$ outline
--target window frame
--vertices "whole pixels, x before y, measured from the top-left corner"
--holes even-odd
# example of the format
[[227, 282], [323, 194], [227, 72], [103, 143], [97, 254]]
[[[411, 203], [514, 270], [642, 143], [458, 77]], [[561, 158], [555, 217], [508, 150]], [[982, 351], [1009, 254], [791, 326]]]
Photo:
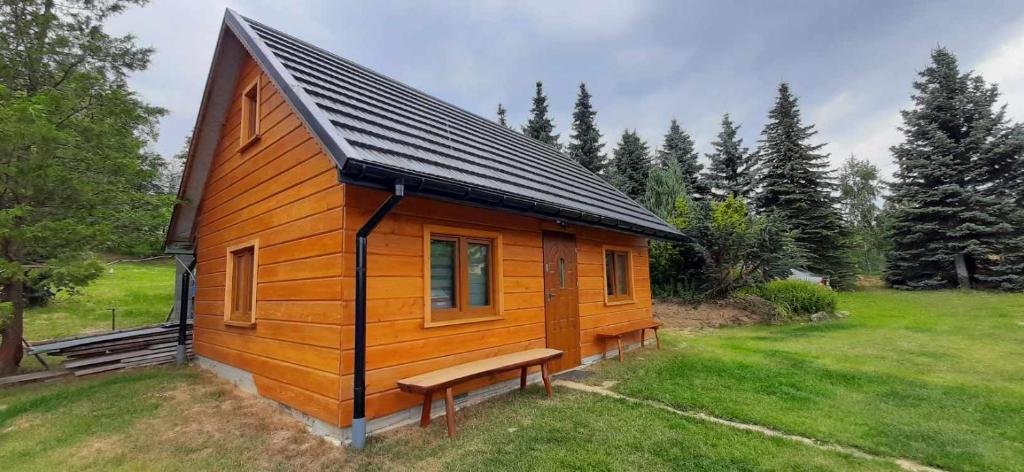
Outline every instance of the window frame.
[[[260, 124], [261, 92], [261, 79], [258, 77], [244, 88], [241, 97], [241, 112], [239, 133], [240, 141], [240, 151], [244, 150], [260, 139], [261, 133]], [[253, 131], [253, 135], [246, 135], [250, 128], [250, 124]], [[251, 114], [254, 122], [248, 121]], [[255, 110], [249, 111], [254, 106]]]
[[[635, 277], [633, 249], [632, 247], [606, 245], [602, 247], [601, 259], [602, 261], [602, 278], [603, 280], [602, 289], [605, 305], [617, 305], [635, 303], [636, 299], [635, 294]], [[625, 254], [627, 263], [626, 261], [627, 294], [617, 294], [618, 287], [613, 267], [612, 279], [613, 293], [609, 294], [607, 288], [609, 283], [608, 276], [608, 254], [610, 251], [613, 255], [613, 264], [616, 259], [616, 255]]]
[[[226, 267], [225, 284], [224, 308], [223, 316], [225, 325], [243, 327], [254, 327], [257, 317], [257, 297], [259, 258], [259, 240], [251, 240], [246, 242], [226, 247], [225, 258]], [[240, 320], [232, 317], [232, 308], [234, 297], [235, 266], [233, 257], [235, 253], [251, 248], [252, 253], [250, 313], [249, 320]]]
[[[423, 245], [424, 328], [497, 320], [503, 318], [502, 305], [503, 294], [502, 279], [502, 241], [500, 232], [448, 226], [424, 225]], [[431, 282], [431, 242], [436, 239], [456, 242], [455, 262], [456, 272], [454, 277], [456, 298], [455, 307], [447, 309], [435, 309], [432, 305]], [[487, 244], [489, 248], [489, 304], [485, 307], [469, 307], [469, 261], [468, 250], [469, 244]]]

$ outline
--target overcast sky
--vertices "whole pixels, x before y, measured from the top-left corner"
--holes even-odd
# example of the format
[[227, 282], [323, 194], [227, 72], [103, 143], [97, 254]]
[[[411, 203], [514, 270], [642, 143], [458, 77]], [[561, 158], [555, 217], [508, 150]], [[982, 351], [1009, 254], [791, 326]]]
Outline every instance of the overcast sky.
[[507, 107], [512, 125], [526, 122], [535, 81], [543, 79], [558, 133], [567, 141], [573, 102], [581, 80], [589, 87], [609, 152], [625, 128], [636, 128], [652, 147], [659, 144], [673, 116], [694, 136], [700, 151], [707, 152], [725, 111], [742, 124], [741, 135], [753, 149], [780, 80], [786, 80], [799, 97], [805, 122], [818, 125], [818, 142], [825, 142], [835, 164], [852, 154], [876, 162], [887, 174], [894, 168], [887, 148], [898, 141], [899, 110], [908, 106], [914, 74], [928, 64], [930, 49], [941, 44], [958, 55], [963, 70], [974, 69], [1001, 86], [1012, 119], [1024, 121], [1024, 7], [1018, 2], [914, 1], [767, 1], [727, 2], [553, 0], [395, 1], [267, 1], [159, 0], [114, 19], [108, 28], [114, 32], [136, 34], [141, 44], [157, 48], [150, 69], [133, 77], [132, 85], [148, 102], [168, 109], [156, 148], [165, 157], [177, 152], [193, 125], [224, 11], [227, 7], [490, 119], [499, 101]]

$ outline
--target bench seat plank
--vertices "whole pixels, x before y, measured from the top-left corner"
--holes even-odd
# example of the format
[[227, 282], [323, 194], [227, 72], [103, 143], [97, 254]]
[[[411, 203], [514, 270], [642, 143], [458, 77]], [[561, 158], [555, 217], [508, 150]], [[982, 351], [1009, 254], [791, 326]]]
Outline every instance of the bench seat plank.
[[403, 391], [415, 393], [422, 393], [446, 388], [475, 378], [503, 372], [527, 366], [534, 366], [562, 356], [562, 352], [554, 349], [539, 348], [492, 357], [437, 370], [400, 380], [398, 384]]
[[654, 329], [659, 328], [662, 324], [662, 322], [651, 319], [649, 320], [639, 320], [626, 323], [601, 329], [597, 331], [597, 335], [603, 337], [617, 337], [643, 329]]

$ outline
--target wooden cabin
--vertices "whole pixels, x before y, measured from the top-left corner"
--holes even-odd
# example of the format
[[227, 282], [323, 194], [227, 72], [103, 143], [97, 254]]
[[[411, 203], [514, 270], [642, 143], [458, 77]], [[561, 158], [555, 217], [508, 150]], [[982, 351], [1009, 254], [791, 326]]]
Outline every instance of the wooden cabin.
[[[652, 317], [648, 264], [648, 239], [678, 239], [676, 230], [558, 150], [229, 10], [224, 20], [208, 78], [166, 244], [169, 253], [194, 255], [194, 344], [199, 363], [242, 386], [295, 411], [317, 429], [345, 435], [353, 420], [355, 382], [365, 379], [365, 414], [371, 430], [417, 417], [421, 398], [397, 390], [398, 379], [443, 367], [535, 347], [552, 347], [566, 353], [552, 369], [559, 372], [603, 357], [605, 347], [594, 337], [597, 329]], [[385, 201], [392, 203], [365, 241], [365, 292], [357, 293], [358, 232]], [[455, 401], [498, 391], [515, 376], [498, 376], [461, 385]], [[360, 296], [365, 295], [365, 309], [357, 314]]]

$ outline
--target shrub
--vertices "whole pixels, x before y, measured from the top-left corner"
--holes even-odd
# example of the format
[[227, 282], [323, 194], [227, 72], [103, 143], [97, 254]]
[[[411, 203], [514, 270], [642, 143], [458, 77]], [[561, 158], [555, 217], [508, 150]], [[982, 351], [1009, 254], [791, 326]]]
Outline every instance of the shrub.
[[757, 215], [750, 212], [741, 198], [729, 197], [721, 201], [692, 200], [684, 195], [676, 199], [668, 220], [687, 237], [684, 241], [670, 243], [654, 241], [650, 243], [651, 284], [656, 296], [684, 297], [689, 300], [717, 299], [727, 297], [739, 289], [789, 275], [791, 267], [798, 266], [799, 258], [795, 251], [791, 236], [780, 221], [769, 215]]
[[838, 297], [835, 292], [828, 288], [806, 281], [787, 279], [773, 281], [744, 289], [742, 293], [748, 295], [753, 295], [769, 301], [776, 309], [780, 318], [808, 318], [813, 314], [821, 312], [832, 313], [836, 310]]
[[729, 299], [729, 303], [733, 306], [749, 313], [758, 319], [771, 322], [782, 321], [778, 311], [772, 303], [758, 296], [750, 294], [739, 294]]

